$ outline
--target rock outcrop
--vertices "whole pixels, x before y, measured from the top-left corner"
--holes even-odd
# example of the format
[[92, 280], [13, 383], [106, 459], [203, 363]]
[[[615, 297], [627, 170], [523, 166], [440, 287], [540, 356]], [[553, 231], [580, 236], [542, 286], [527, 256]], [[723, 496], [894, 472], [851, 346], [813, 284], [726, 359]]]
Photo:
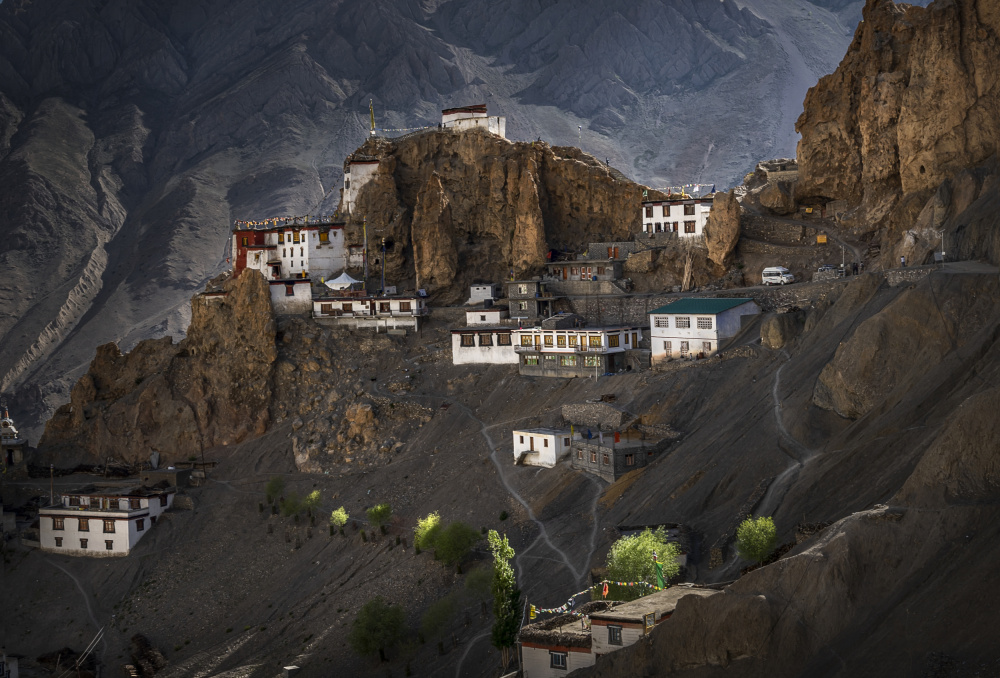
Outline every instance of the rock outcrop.
[[724, 274], [732, 262], [734, 252], [740, 236], [740, 221], [742, 210], [734, 191], [726, 193], [717, 193], [713, 202], [712, 209], [705, 227], [704, 234], [705, 241], [708, 251], [708, 257], [715, 266], [718, 274]]
[[196, 296], [192, 301], [192, 319], [186, 339], [174, 345], [170, 337], [140, 342], [131, 352], [123, 355], [115, 344], [100, 345], [87, 373], [73, 386], [70, 403], [60, 407], [47, 425], [38, 447], [43, 459], [47, 457], [65, 465], [84, 460], [101, 460], [110, 455], [132, 463], [145, 460], [153, 449], [159, 452], [163, 462], [178, 461], [212, 446], [234, 443], [264, 432], [269, 422], [273, 366], [276, 358], [275, 331], [268, 285], [259, 273], [251, 272], [225, 282], [217, 293]]
[[[956, 0], [932, 3], [927, 7], [898, 5], [888, 0], [868, 0], [860, 26], [843, 61], [835, 72], [821, 79], [806, 97], [804, 111], [795, 126], [802, 136], [798, 148], [799, 178], [795, 194], [801, 199], [846, 200], [851, 208], [843, 222], [859, 237], [877, 237], [885, 265], [907, 254], [910, 261], [921, 261], [940, 242], [939, 227], [954, 231], [960, 224], [944, 224], [941, 219], [949, 212], [948, 195], [934, 195], [945, 182], [969, 183], [957, 177], [988, 160], [1000, 147], [1000, 14], [992, 0]], [[998, 260], [1000, 249], [992, 244], [977, 253]], [[969, 189], [962, 195], [982, 195]], [[969, 201], [958, 200], [955, 209]]]
[[482, 132], [429, 131], [398, 140], [367, 141], [357, 152], [380, 159], [380, 167], [374, 179], [359, 191], [347, 237], [361, 241], [361, 219], [366, 219], [369, 240], [384, 238], [393, 245], [386, 253], [386, 276], [398, 285], [423, 287], [438, 301], [455, 302], [467, 296], [468, 285], [477, 280], [497, 280], [537, 274], [545, 263], [550, 249], [578, 249], [587, 242], [626, 239], [639, 230], [638, 206], [644, 188], [575, 148], [552, 147], [544, 142], [516, 143]]

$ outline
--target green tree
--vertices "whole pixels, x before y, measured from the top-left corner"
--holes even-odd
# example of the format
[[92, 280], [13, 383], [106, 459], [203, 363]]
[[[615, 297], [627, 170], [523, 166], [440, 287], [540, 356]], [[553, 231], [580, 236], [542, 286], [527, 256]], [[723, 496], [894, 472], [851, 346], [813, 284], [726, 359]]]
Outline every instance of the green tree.
[[481, 538], [480, 532], [474, 528], [460, 521], [457, 521], [449, 524], [438, 533], [434, 542], [435, 556], [449, 565], [457, 565], [468, 556], [471, 549]]
[[494, 601], [493, 610], [495, 619], [491, 632], [491, 643], [500, 650], [502, 667], [505, 671], [512, 657], [512, 650], [515, 645], [522, 614], [520, 603], [521, 593], [517, 586], [515, 573], [509, 562], [514, 557], [514, 551], [505, 534], [502, 538], [494, 529], [488, 532], [488, 543], [494, 557], [493, 579], [491, 589]]
[[343, 528], [346, 524], [349, 518], [349, 515], [343, 505], [337, 509], [331, 512], [330, 520], [330, 524], [336, 528]]
[[281, 502], [281, 511], [284, 516], [292, 516], [300, 513], [305, 509], [303, 499], [297, 492], [291, 492]]
[[737, 529], [737, 551], [741, 558], [758, 563], [765, 561], [774, 550], [777, 538], [776, 527], [771, 517], [764, 517], [754, 518], [750, 517], [743, 521]]
[[437, 536], [441, 528], [440, 517], [437, 512], [429, 513], [424, 519], [418, 519], [416, 527], [414, 529], [414, 544], [417, 550], [427, 550], [433, 547]]
[[385, 527], [390, 521], [392, 514], [391, 506], [387, 503], [381, 503], [367, 510], [366, 514], [369, 522], [373, 527], [385, 532]]
[[427, 640], [435, 638], [444, 632], [445, 626], [455, 613], [456, 603], [454, 596], [448, 595], [433, 602], [421, 618], [421, 624], [420, 628], [422, 636]]
[[[613, 581], [632, 582], [643, 581], [655, 586], [657, 582], [656, 562], [660, 563], [664, 581], [676, 575], [680, 569], [678, 558], [680, 553], [676, 544], [669, 542], [666, 533], [661, 526], [654, 531], [646, 529], [639, 534], [623, 537], [615, 542], [609, 551], [607, 565], [608, 579]], [[618, 586], [610, 584], [608, 598], [614, 600], [632, 600], [652, 592], [652, 588], [644, 586]], [[652, 559], [655, 551], [657, 560]]]
[[363, 604], [356, 617], [348, 636], [348, 641], [353, 650], [360, 655], [369, 655], [377, 652], [381, 661], [386, 661], [385, 653], [402, 639], [405, 626], [405, 613], [401, 606], [388, 604], [379, 596]]
[[285, 488], [285, 481], [283, 477], [279, 476], [275, 476], [268, 481], [265, 488], [266, 497], [269, 504], [274, 504], [283, 493]]
[[315, 490], [308, 495], [307, 495], [303, 501], [303, 507], [305, 510], [312, 511], [318, 509], [321, 502], [321, 494], [319, 490]]

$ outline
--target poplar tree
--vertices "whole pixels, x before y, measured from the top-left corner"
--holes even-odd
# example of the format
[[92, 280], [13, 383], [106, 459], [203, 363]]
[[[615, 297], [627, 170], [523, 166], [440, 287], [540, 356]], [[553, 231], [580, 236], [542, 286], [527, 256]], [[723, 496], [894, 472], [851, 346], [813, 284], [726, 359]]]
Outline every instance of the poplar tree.
[[494, 556], [494, 566], [491, 590], [494, 599], [493, 608], [495, 619], [491, 634], [491, 642], [500, 652], [503, 671], [509, 665], [520, 627], [521, 618], [520, 599], [521, 593], [517, 586], [515, 574], [509, 562], [515, 554], [505, 534], [502, 538], [495, 530], [490, 530], [488, 534], [489, 547]]

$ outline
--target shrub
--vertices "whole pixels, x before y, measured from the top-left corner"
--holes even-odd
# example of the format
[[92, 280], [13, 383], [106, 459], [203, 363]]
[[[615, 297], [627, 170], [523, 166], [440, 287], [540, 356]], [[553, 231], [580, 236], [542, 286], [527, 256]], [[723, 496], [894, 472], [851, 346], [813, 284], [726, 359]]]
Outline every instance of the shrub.
[[321, 501], [321, 494], [319, 490], [315, 490], [307, 495], [303, 502], [303, 507], [305, 510], [312, 511], [318, 508]]
[[388, 604], [379, 596], [362, 605], [348, 635], [348, 641], [353, 650], [360, 655], [369, 655], [377, 652], [381, 660], [385, 662], [385, 652], [390, 649], [402, 639], [405, 621], [405, 613], [401, 606]]
[[433, 512], [422, 519], [418, 519], [416, 527], [414, 529], [414, 543], [415, 547], [418, 551], [433, 548], [436, 539], [441, 527], [440, 522], [440, 517], [437, 512]]
[[776, 527], [771, 517], [764, 517], [754, 518], [750, 517], [743, 521], [737, 529], [737, 551], [741, 558], [758, 563], [765, 561], [774, 550], [776, 542]]
[[465, 589], [475, 598], [481, 600], [486, 600], [490, 598], [490, 590], [493, 573], [489, 569], [480, 567], [472, 570], [466, 575], [464, 585]]
[[[681, 570], [678, 562], [679, 550], [676, 544], [667, 541], [666, 532], [661, 528], [651, 532], [648, 528], [639, 534], [623, 537], [614, 543], [609, 552], [607, 565], [608, 579], [613, 581], [634, 582], [643, 581], [656, 586], [656, 562], [661, 564], [664, 582], [675, 575]], [[632, 600], [652, 592], [652, 588], [643, 586], [621, 587], [609, 584], [609, 600]], [[652, 558], [655, 551], [657, 555], [657, 561]]]
[[479, 531], [463, 522], [458, 521], [449, 524], [438, 533], [435, 542], [435, 556], [449, 565], [457, 565], [467, 557], [472, 548], [481, 538]]
[[305, 508], [303, 499], [298, 493], [292, 492], [280, 502], [280, 507], [282, 515], [287, 516], [293, 516], [297, 517]]
[[506, 521], [509, 516], [508, 512], [504, 510], [499, 514], [499, 520], [502, 521]]
[[266, 485], [265, 489], [267, 501], [270, 504], [274, 504], [283, 493], [285, 488], [285, 481], [283, 477], [279, 476], [275, 476], [270, 479]]
[[337, 509], [331, 512], [330, 519], [330, 525], [338, 529], [343, 528], [349, 519], [349, 515], [343, 505]]
[[369, 523], [374, 527], [380, 529], [384, 528], [390, 521], [392, 514], [391, 506], [387, 503], [381, 503], [367, 510], [366, 513]]
[[448, 595], [433, 602], [421, 618], [420, 633], [426, 639], [434, 639], [441, 635], [445, 629], [444, 627], [454, 614], [456, 606], [453, 596]]

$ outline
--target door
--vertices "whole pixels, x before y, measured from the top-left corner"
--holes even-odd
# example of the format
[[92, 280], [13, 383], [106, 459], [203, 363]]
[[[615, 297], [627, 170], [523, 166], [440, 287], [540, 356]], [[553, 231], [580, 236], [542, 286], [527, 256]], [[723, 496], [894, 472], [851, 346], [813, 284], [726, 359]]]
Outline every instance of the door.
[[618, 259], [619, 255], [619, 249], [618, 247], [614, 247], [614, 252], [613, 257], [614, 259]]
[[534, 445], [534, 439], [533, 437], [529, 437], [529, 445], [530, 451], [534, 451], [535, 450]]
[[567, 280], [568, 276], [567, 267], [563, 266], [565, 267], [562, 267], [562, 277], [564, 281]]

